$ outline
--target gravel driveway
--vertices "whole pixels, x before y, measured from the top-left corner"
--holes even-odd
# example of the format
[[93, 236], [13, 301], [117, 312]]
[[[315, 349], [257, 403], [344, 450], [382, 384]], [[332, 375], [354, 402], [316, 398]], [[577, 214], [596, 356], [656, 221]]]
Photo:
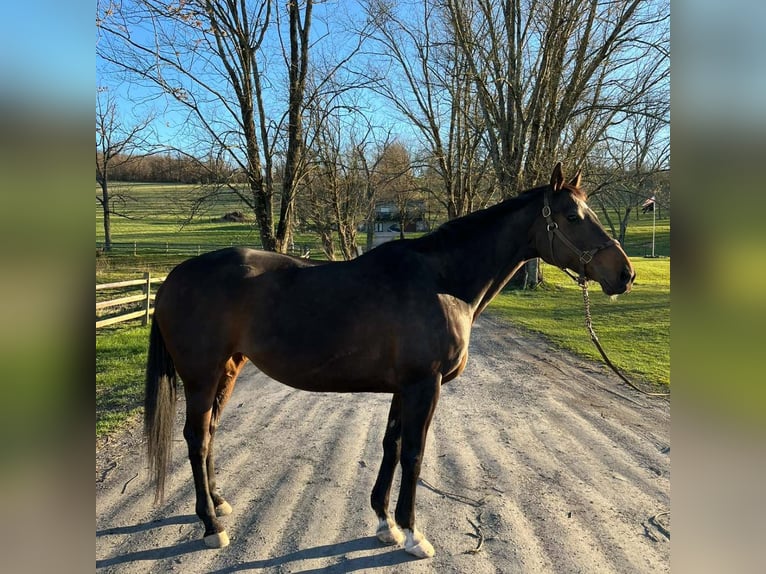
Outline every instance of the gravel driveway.
[[181, 432], [183, 405], [179, 401], [173, 458], [164, 505], [153, 507], [153, 491], [148, 481], [139, 427], [112, 438], [96, 450], [96, 567], [98, 572], [297, 572], [528, 573], [669, 572], [670, 490], [670, 409], [668, 400], [644, 397], [623, 384], [604, 367], [553, 349], [537, 336], [515, 330], [485, 314], [474, 326], [467, 369], [459, 378], [445, 385], [428, 438], [417, 502], [417, 524], [437, 549], [434, 559], [415, 560], [400, 548], [381, 546], [373, 536], [378, 521], [369, 506], [369, 494], [376, 476], [390, 395], [311, 394], [278, 384], [248, 365], [242, 373], [217, 435], [218, 482], [235, 512], [224, 519], [232, 545], [219, 551], [204, 548], [201, 524], [194, 514], [193, 483]]

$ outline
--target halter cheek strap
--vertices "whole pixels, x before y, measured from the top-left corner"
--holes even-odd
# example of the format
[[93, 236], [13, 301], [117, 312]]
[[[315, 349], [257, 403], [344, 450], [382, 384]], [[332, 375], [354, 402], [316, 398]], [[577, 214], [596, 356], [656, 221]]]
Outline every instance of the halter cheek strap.
[[[549, 240], [549, 248], [551, 257], [555, 265], [561, 269], [580, 285], [584, 285], [587, 280], [585, 272], [585, 266], [592, 261], [594, 255], [601, 250], [614, 245], [619, 245], [618, 241], [614, 239], [610, 239], [603, 244], [595, 248], [585, 251], [581, 250], [560, 230], [558, 225], [552, 218], [552, 214], [549, 202], [549, 195], [546, 191], [544, 195], [544, 205], [542, 214], [546, 221]], [[566, 246], [578, 256], [580, 264], [579, 276], [575, 277], [565, 266], [560, 264], [555, 256], [554, 247], [554, 237], [556, 237]]]

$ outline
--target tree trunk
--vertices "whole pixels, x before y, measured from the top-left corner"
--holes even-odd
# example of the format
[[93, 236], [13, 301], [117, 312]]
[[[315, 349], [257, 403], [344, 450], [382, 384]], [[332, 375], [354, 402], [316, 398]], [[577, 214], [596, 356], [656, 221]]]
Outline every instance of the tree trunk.
[[529, 261], [520, 268], [511, 278], [507, 284], [509, 288], [524, 290], [536, 288], [543, 280], [542, 266], [540, 264], [540, 259], [535, 258]]
[[325, 255], [329, 261], [335, 261], [335, 256], [332, 229], [320, 229], [319, 233], [323, 251]]
[[109, 193], [108, 184], [105, 178], [101, 182], [102, 197], [101, 202], [103, 213], [104, 243], [104, 251], [110, 251], [112, 247], [111, 230], [111, 211], [109, 205]]
[[528, 261], [524, 266], [525, 270], [524, 283], [523, 289], [534, 289], [543, 281], [542, 270], [539, 258], [535, 258]]
[[342, 253], [344, 260], [348, 261], [356, 257], [356, 232], [353, 226], [353, 222], [349, 222], [342, 212], [337, 194], [333, 202], [333, 207], [335, 211], [335, 219], [337, 223], [337, 232]]
[[620, 222], [620, 230], [618, 240], [621, 244], [624, 244], [625, 240], [626, 233], [629, 221], [629, 216], [632, 210], [630, 206], [626, 208], [626, 209], [623, 217]]
[[269, 251], [276, 251], [277, 247], [277, 242], [273, 230], [273, 216], [271, 200], [271, 193], [265, 189], [262, 178], [258, 177], [253, 177], [251, 173], [250, 182], [250, 187], [254, 202], [254, 212], [258, 225], [263, 249]]
[[280, 213], [276, 236], [276, 249], [280, 252], [286, 252], [293, 226], [295, 199], [297, 184], [302, 169], [304, 148], [302, 114], [305, 104], [305, 83], [308, 65], [309, 36], [312, 17], [313, 0], [306, 0], [304, 5], [303, 22], [298, 2], [288, 2], [290, 48], [289, 73], [288, 136]]
[[364, 170], [366, 177], [366, 196], [368, 213], [367, 211], [366, 230], [366, 251], [370, 251], [373, 247], [374, 243], [374, 227], [376, 211], [375, 210], [375, 189], [372, 184], [371, 178], [371, 174], [363, 155], [359, 158], [363, 161]]
[[366, 251], [370, 251], [373, 247], [374, 239], [374, 209], [368, 217], [366, 224]]

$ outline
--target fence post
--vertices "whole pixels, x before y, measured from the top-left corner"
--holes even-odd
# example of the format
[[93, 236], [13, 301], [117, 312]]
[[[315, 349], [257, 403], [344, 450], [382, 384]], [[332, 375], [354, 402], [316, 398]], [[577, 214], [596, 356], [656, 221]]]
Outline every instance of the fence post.
[[144, 316], [142, 320], [142, 326], [146, 326], [148, 324], [150, 311], [151, 298], [150, 297], [150, 289], [151, 283], [150, 276], [150, 272], [144, 272], [145, 287], [145, 291], [146, 297], [144, 301]]

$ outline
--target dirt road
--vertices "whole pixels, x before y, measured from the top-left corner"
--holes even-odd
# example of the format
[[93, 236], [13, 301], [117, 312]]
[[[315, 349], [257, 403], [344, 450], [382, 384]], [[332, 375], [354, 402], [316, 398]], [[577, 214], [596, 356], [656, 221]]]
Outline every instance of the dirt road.
[[416, 561], [401, 548], [381, 546], [373, 536], [377, 521], [367, 502], [382, 454], [381, 444], [390, 397], [386, 395], [311, 394], [282, 386], [248, 366], [240, 378], [217, 436], [219, 484], [235, 512], [224, 519], [232, 545], [219, 551], [203, 548], [201, 524], [194, 514], [193, 484], [181, 433], [183, 404], [179, 402], [172, 470], [168, 480], [165, 505], [153, 507], [139, 427], [99, 448], [96, 472], [96, 568], [98, 572], [289, 572], [526, 573], [669, 572], [669, 514], [670, 496], [670, 409], [667, 400], [645, 397], [628, 388], [601, 367], [549, 348], [543, 341], [483, 317], [474, 326], [468, 367], [458, 379], [445, 385], [429, 435], [417, 501], [417, 524], [436, 548], [435, 558]]

